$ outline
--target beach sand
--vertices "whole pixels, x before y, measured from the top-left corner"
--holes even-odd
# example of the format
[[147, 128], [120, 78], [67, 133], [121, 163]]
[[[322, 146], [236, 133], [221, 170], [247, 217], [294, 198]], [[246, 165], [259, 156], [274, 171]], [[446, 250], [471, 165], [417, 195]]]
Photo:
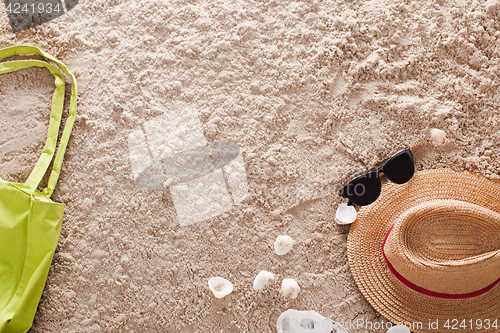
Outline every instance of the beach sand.
[[[412, 146], [417, 170], [447, 167], [457, 171], [469, 170], [497, 179], [500, 173], [500, 1], [248, 1], [159, 1], [83, 0], [72, 10], [52, 22], [13, 34], [6, 13], [0, 4], [0, 48], [21, 44], [34, 45], [58, 58], [74, 72], [79, 84], [77, 118], [53, 200], [66, 204], [60, 240], [31, 332], [276, 332], [276, 318], [286, 309], [313, 310], [337, 321], [386, 322], [361, 295], [348, 268], [346, 249], [348, 226], [339, 227], [334, 221], [335, 208], [343, 201], [337, 196], [339, 189], [354, 176], [364, 173], [398, 151]], [[189, 226], [180, 225], [170, 190], [145, 190], [135, 184], [129, 157], [128, 138], [132, 131], [154, 118], [186, 106], [197, 110], [206, 141], [234, 141], [242, 148], [249, 191], [247, 198], [222, 214]], [[30, 69], [0, 76], [0, 176], [7, 181], [25, 182], [44, 145], [54, 79], [46, 69]], [[222, 300], [214, 298], [206, 281], [215, 275], [231, 280], [235, 290]], [[296, 300], [284, 299], [279, 293], [282, 278], [294, 278], [302, 289]], [[272, 271], [278, 278], [264, 291], [253, 291], [252, 281], [260, 270]], [[272, 245], [278, 235], [289, 235], [297, 242], [287, 255], [277, 256]], [[430, 127], [446, 131], [446, 143], [437, 146], [430, 141]], [[365, 328], [346, 327], [349, 332], [366, 332]]]

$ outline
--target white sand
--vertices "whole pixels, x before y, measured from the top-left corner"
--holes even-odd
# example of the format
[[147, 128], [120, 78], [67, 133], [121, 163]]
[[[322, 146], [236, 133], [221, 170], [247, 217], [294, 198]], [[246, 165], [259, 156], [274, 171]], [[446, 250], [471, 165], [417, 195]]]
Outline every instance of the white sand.
[[[342, 202], [336, 194], [344, 183], [402, 149], [420, 144], [414, 151], [417, 169], [448, 167], [458, 171], [466, 169], [492, 177], [500, 175], [500, 2], [496, 0], [452, 2], [372, 1], [368, 2], [298, 1], [126, 1], [118, 0], [98, 1], [82, 0], [72, 11], [54, 21], [13, 35], [4, 10], [0, 9], [0, 48], [20, 44], [34, 44], [63, 61], [76, 75], [80, 84], [78, 116], [53, 201], [66, 203], [61, 239], [35, 321], [32, 332], [274, 332], [278, 315], [289, 308], [312, 310], [340, 322], [351, 319], [383, 320], [364, 299], [355, 284], [348, 267], [346, 249], [347, 228], [334, 223], [335, 209]], [[235, 142], [243, 149], [250, 196], [221, 215], [188, 227], [179, 226], [170, 190], [141, 190], [134, 182], [128, 154], [128, 135], [138, 126], [175, 108], [192, 107], [198, 110], [206, 140]], [[48, 70], [32, 69], [0, 76], [0, 177], [12, 181], [25, 181], [43, 147], [53, 85]], [[221, 276], [234, 283], [234, 291], [222, 300], [214, 298], [206, 283], [211, 276]], [[288, 301], [279, 295], [280, 282], [286, 277], [295, 278], [302, 289], [297, 299]], [[289, 234], [296, 242], [293, 251], [281, 258], [274, 253], [273, 244], [279, 234]], [[252, 280], [261, 269], [273, 272], [277, 278], [264, 292], [253, 291]], [[429, 128], [445, 130], [447, 143], [437, 146], [430, 144]], [[347, 328], [350, 333], [366, 331]]]

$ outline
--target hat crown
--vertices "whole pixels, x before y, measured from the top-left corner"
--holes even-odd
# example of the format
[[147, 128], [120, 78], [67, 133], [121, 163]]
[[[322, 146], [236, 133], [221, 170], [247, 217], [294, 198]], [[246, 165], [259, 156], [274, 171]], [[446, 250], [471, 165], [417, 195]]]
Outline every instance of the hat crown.
[[500, 278], [500, 214], [478, 205], [458, 200], [431, 200], [415, 206], [401, 213], [397, 219], [388, 235], [384, 245], [384, 254], [391, 265], [402, 277], [417, 286], [433, 292], [447, 294], [466, 294], [476, 292], [488, 287]]

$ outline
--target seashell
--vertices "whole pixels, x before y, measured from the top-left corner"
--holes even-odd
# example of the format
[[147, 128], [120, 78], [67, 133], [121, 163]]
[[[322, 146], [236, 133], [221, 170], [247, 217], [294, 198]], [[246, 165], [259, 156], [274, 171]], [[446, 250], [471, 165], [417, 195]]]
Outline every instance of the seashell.
[[446, 133], [443, 131], [435, 128], [431, 128], [430, 131], [431, 138], [433, 142], [439, 144], [443, 144], [445, 141]]
[[226, 296], [232, 292], [233, 290], [233, 286], [231, 282], [221, 277], [211, 277], [213, 278], [209, 279], [208, 284], [210, 289], [213, 293], [216, 298], [222, 298]]
[[268, 271], [262, 270], [257, 274], [253, 282], [253, 286], [254, 290], [261, 290], [263, 289], [268, 285], [270, 281], [274, 280], [274, 274]]
[[351, 205], [349, 205], [346, 203], [342, 203], [337, 209], [335, 219], [336, 223], [341, 225], [354, 223], [353, 222], [356, 220], [357, 216], [357, 212], [355, 208]]
[[282, 284], [281, 291], [285, 297], [288, 297], [292, 299], [296, 299], [300, 290], [300, 288], [295, 280], [290, 278], [287, 278], [283, 279]]
[[322, 316], [318, 313], [314, 311], [302, 311], [290, 309], [280, 315], [277, 322], [277, 329], [278, 333], [348, 333], [340, 324]]
[[294, 240], [289, 236], [285, 235], [282, 235], [278, 236], [274, 244], [274, 248], [277, 255], [284, 255], [289, 252], [292, 248], [294, 243]]
[[403, 325], [397, 325], [388, 329], [387, 333], [411, 333], [408, 327]]

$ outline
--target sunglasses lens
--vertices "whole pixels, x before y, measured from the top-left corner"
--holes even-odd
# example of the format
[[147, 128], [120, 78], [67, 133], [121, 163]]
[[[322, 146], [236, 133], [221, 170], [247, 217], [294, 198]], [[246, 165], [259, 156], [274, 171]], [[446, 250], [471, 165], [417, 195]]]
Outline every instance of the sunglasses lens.
[[383, 170], [386, 177], [393, 182], [398, 184], [402, 184], [408, 182], [412, 177], [415, 171], [414, 167], [413, 156], [411, 152], [408, 150], [397, 155], [392, 158], [384, 165]]
[[359, 206], [364, 206], [368, 205], [372, 203], [377, 199], [380, 194], [381, 190], [381, 183], [377, 173], [373, 172], [361, 176], [355, 179], [348, 184], [341, 190], [340, 195], [349, 199], [355, 204]]

